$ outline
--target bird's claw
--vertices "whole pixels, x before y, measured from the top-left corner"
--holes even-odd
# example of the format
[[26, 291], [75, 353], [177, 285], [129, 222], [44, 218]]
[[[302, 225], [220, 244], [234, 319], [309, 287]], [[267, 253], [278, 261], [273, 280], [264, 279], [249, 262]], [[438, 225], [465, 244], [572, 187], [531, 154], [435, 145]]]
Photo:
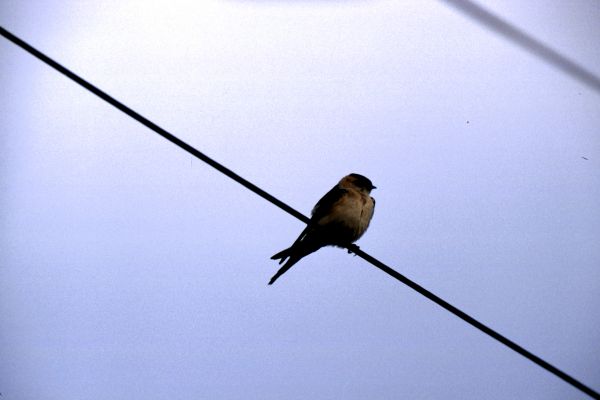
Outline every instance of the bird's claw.
[[354, 253], [355, 257], [356, 256], [356, 252], [360, 249], [358, 245], [354, 244], [352, 244], [347, 247], [348, 254]]

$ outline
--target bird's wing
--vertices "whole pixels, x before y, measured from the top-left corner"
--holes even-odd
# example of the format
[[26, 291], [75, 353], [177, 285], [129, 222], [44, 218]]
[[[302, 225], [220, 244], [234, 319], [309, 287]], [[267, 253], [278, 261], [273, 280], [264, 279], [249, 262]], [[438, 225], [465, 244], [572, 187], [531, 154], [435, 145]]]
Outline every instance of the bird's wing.
[[347, 190], [343, 189], [336, 185], [320, 199], [314, 207], [311, 213], [311, 220], [295, 241], [290, 248], [292, 248], [302, 241], [306, 235], [315, 225], [322, 218], [330, 213], [334, 205], [343, 197]]
[[331, 213], [333, 207], [348, 191], [336, 185], [328, 192], [322, 197], [314, 207], [311, 214], [311, 223], [315, 223], [325, 216]]
[[333, 207], [343, 196], [347, 191], [336, 185], [320, 199], [314, 207], [311, 213], [311, 217], [310, 221], [294, 242], [290, 247], [274, 255], [271, 259], [276, 259], [281, 258], [280, 264], [289, 256], [289, 251], [296, 248], [315, 227], [320, 219], [330, 213]]

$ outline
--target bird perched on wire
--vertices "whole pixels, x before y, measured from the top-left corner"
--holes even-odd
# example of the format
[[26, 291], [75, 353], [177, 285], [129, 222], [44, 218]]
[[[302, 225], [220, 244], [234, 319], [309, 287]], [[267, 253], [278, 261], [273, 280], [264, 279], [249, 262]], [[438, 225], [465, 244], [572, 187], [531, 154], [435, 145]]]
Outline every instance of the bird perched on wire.
[[279, 264], [285, 263], [269, 281], [269, 285], [273, 284], [276, 280], [302, 258], [316, 251], [322, 247], [330, 245], [347, 248], [362, 236], [368, 227], [374, 213], [375, 201], [370, 195], [371, 190], [376, 188], [369, 179], [353, 172], [341, 179], [338, 184], [322, 197], [312, 210], [310, 222], [291, 246], [272, 256], [271, 259], [280, 260]]

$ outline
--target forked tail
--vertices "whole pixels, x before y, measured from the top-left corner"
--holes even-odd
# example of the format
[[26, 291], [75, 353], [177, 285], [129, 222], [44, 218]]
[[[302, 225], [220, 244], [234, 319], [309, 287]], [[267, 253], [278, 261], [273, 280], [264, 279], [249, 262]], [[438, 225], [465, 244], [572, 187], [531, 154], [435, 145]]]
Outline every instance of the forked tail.
[[323, 245], [313, 240], [304, 240], [296, 242], [290, 247], [277, 253], [270, 258], [274, 260], [279, 260], [279, 264], [285, 263], [269, 281], [269, 285], [273, 284], [277, 279], [301, 259], [322, 247]]
[[292, 247], [285, 249], [277, 253], [270, 258], [273, 260], [279, 260], [279, 264], [282, 264], [287, 258], [291, 256], [291, 253]]
[[286, 272], [298, 261], [299, 261], [299, 258], [290, 258], [276, 273], [270, 280], [268, 284], [271, 285], [282, 275]]

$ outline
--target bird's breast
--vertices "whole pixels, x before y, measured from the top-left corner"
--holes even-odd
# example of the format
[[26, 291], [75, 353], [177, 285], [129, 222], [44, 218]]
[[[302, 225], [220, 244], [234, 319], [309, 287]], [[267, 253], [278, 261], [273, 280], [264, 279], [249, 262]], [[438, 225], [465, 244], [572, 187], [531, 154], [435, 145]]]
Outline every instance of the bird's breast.
[[357, 241], [367, 229], [373, 215], [374, 205], [371, 197], [357, 191], [348, 191], [339, 201], [334, 204], [330, 213], [322, 218], [319, 222], [319, 225], [326, 226], [336, 226], [340, 228], [340, 240], [352, 242]]

